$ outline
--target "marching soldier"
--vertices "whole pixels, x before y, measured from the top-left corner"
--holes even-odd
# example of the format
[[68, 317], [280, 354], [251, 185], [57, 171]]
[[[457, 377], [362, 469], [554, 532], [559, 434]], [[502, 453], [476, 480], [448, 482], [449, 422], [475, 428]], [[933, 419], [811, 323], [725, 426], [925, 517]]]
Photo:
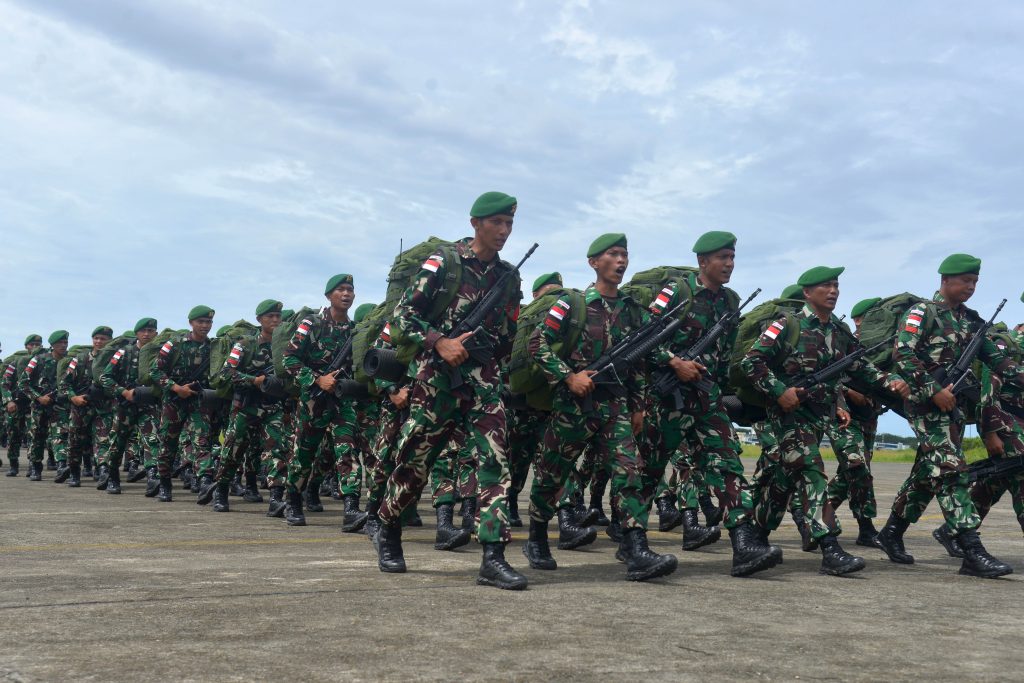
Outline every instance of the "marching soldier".
[[[2, 379], [0, 379], [0, 397], [5, 408], [5, 416], [8, 426], [8, 451], [9, 469], [5, 476], [16, 477], [19, 472], [20, 451], [28, 433], [28, 417], [30, 410], [30, 401], [26, 395], [22, 393], [18, 386], [17, 359], [12, 359], [4, 370]], [[42, 339], [40, 335], [30, 333], [24, 342], [25, 350], [32, 355], [41, 347]]]
[[62, 461], [67, 445], [66, 414], [67, 406], [57, 392], [57, 364], [67, 353], [69, 333], [65, 330], [57, 330], [48, 337], [50, 349], [31, 358], [19, 380], [18, 389], [32, 401], [32, 442], [29, 457], [31, 471], [29, 481], [41, 481], [44, 449], [48, 447], [60, 454]]

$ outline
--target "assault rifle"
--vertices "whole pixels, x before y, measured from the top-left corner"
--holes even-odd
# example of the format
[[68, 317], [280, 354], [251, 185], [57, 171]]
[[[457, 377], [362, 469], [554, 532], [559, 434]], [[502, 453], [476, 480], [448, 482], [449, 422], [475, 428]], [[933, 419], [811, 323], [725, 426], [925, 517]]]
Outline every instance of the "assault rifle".
[[[345, 375], [344, 380], [351, 373], [350, 369], [354, 335], [350, 335], [344, 344], [333, 358], [330, 364], [323, 374], [334, 374], [336, 377], [338, 373], [344, 372]], [[310, 397], [315, 400], [320, 398], [326, 392], [314, 383], [310, 391]], [[336, 382], [334, 394], [337, 396], [337, 389], [338, 383]]]
[[[940, 368], [933, 373], [933, 378], [944, 388], [952, 384], [952, 393], [959, 399], [964, 396], [965, 392], [977, 387], [978, 378], [973, 374], [972, 365], [980, 352], [989, 331], [994, 324], [995, 319], [1008, 301], [1004, 298], [990, 319], [980, 325], [955, 363], [947, 368]], [[956, 421], [960, 421], [963, 417], [958, 405], [951, 413], [951, 418]]]
[[[734, 311], [730, 311], [717, 320], [709, 330], [689, 348], [677, 357], [685, 361], [696, 361], [717, 344], [718, 340], [736, 326], [743, 308], [751, 302], [762, 290], [758, 288]], [[672, 396], [675, 410], [683, 410], [684, 404], [682, 392], [684, 388], [691, 388], [708, 394], [713, 386], [712, 380], [707, 375], [696, 382], [684, 383], [671, 368], [665, 368], [653, 381], [651, 387], [654, 393], [663, 397]]]
[[991, 478], [1013, 477], [1024, 470], [1024, 455], [1014, 457], [1004, 458], [987, 458], [968, 465], [968, 476], [969, 482], [982, 481]]
[[594, 373], [589, 377], [595, 385], [594, 391], [582, 398], [582, 408], [585, 413], [593, 412], [593, 393], [601, 390], [615, 397], [621, 397], [625, 395], [624, 381], [630, 370], [642, 363], [655, 348], [671, 337], [682, 324], [682, 320], [674, 317], [675, 313], [686, 304], [681, 300], [677, 305], [631, 332], [625, 337], [605, 351], [600, 357], [583, 369]]
[[[174, 382], [180, 386], [187, 386], [193, 390], [202, 400], [207, 401], [203, 394], [205, 389], [199, 380], [209, 374], [210, 360], [208, 353], [206, 359], [190, 373], [183, 382]], [[167, 391], [167, 400], [184, 400], [171, 390]]]

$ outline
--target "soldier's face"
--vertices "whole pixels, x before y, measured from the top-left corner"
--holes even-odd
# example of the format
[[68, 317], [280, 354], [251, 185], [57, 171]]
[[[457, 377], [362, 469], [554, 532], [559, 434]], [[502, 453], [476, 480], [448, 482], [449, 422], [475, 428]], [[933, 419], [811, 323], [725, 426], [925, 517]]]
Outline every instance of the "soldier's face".
[[262, 332], [266, 334], [271, 334], [275, 328], [279, 326], [281, 321], [281, 314], [278, 312], [272, 312], [259, 316], [257, 319], [261, 326]]
[[106, 335], [94, 335], [92, 338], [93, 351], [99, 351], [103, 346], [109, 342], [111, 338]]
[[504, 214], [483, 218], [474, 218], [470, 220], [475, 230], [475, 239], [484, 249], [500, 252], [511, 233], [514, 221], [513, 216]]
[[967, 301], [973, 296], [978, 282], [979, 275], [969, 273], [949, 276], [943, 276], [942, 283], [942, 292], [945, 298], [951, 303], [958, 305]]
[[629, 262], [628, 251], [625, 247], [615, 246], [606, 250], [597, 256], [588, 259], [589, 264], [595, 270], [597, 279], [617, 285], [621, 284]]
[[25, 346], [26, 350], [32, 352], [41, 347], [41, 343], [36, 342], [32, 342], [34, 343], [26, 344]]
[[332, 308], [336, 310], [345, 311], [349, 310], [354, 300], [354, 286], [347, 284], [343, 284], [331, 291], [328, 296]]
[[213, 321], [213, 317], [203, 317], [190, 320], [190, 326], [194, 337], [200, 341], [206, 339], [212, 329]]
[[832, 312], [835, 308], [838, 300], [839, 292], [838, 280], [833, 280], [809, 287], [803, 289], [806, 301], [817, 311]]
[[141, 346], [153, 340], [157, 334], [157, 329], [148, 327], [140, 329], [135, 333], [139, 344]]
[[542, 296], [548, 292], [559, 288], [560, 286], [553, 283], [549, 283], [534, 291], [533, 294], [533, 299], [536, 299]]
[[57, 342], [52, 345], [52, 348], [55, 354], [61, 356], [65, 355], [68, 347], [68, 340], [65, 339]]
[[709, 284], [718, 285], [723, 285], [729, 282], [734, 268], [735, 258], [735, 249], [721, 249], [715, 252], [698, 256], [698, 262], [702, 279]]

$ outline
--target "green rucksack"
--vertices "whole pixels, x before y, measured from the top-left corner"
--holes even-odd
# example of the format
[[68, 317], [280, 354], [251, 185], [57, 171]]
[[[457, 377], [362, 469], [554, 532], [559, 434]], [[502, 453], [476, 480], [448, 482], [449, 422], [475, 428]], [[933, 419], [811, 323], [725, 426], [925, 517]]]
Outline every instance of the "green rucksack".
[[57, 374], [58, 382], [65, 376], [72, 360], [77, 359], [79, 363], [84, 362], [88, 354], [92, 350], [92, 345], [73, 345], [68, 348], [65, 356], [58, 361], [57, 370]]
[[565, 359], [577, 343], [586, 326], [586, 307], [583, 292], [569, 288], [559, 288], [547, 292], [520, 310], [512, 353], [507, 367], [509, 388], [512, 393], [524, 395], [528, 406], [540, 410], [551, 410], [554, 390], [529, 351], [529, 341], [534, 331], [546, 318], [550, 310], [560, 298], [567, 298], [570, 308], [568, 317], [562, 320], [561, 339], [552, 346], [559, 358]]
[[639, 272], [633, 275], [629, 282], [620, 287], [620, 291], [629, 296], [638, 304], [646, 310], [662, 290], [671, 283], [676, 283], [679, 287], [681, 296], [687, 299], [688, 303], [681, 310], [680, 316], [685, 315], [692, 306], [692, 293], [696, 286], [695, 278], [699, 272], [698, 268], [687, 266], [661, 266]]
[[138, 385], [152, 386], [154, 396], [159, 397], [162, 392], [161, 388], [154, 385], [151, 370], [152, 363], [164, 343], [181, 335], [187, 334], [189, 330], [177, 330], [166, 328], [155, 337], [155, 338], [140, 349], [138, 365]]
[[[0, 371], [0, 381], [4, 382], [6, 386], [12, 388], [16, 387], [18, 378], [18, 368], [24, 358], [27, 365], [27, 360], [30, 355], [30, 351], [22, 349], [15, 352], [3, 359], [3, 367]], [[9, 378], [6, 374], [7, 368], [13, 363], [16, 369]]]
[[41, 346], [33, 351], [26, 350], [22, 356], [17, 356], [16, 373], [16, 378], [20, 378], [32, 358], [48, 351], [46, 347]]
[[275, 376], [281, 380], [288, 395], [294, 398], [300, 396], [300, 390], [293, 377], [286, 371], [283, 363], [285, 351], [288, 347], [300, 323], [303, 319], [317, 315], [317, 310], [303, 306], [287, 319], [281, 322], [272, 335], [272, 354]]
[[[233, 393], [233, 386], [230, 381], [220, 373], [235, 343], [242, 339], [253, 337], [260, 332], [260, 327], [243, 319], [232, 324], [229, 329], [212, 341], [210, 355], [210, 387], [215, 390], [219, 398], [230, 399]], [[247, 353], [252, 352], [248, 348]]]
[[740, 317], [736, 339], [730, 359], [729, 372], [729, 381], [734, 393], [745, 404], [762, 407], [766, 405], [765, 398], [761, 392], [755, 389], [751, 379], [742, 370], [740, 364], [746, 354], [771, 323], [783, 316], [786, 316], [786, 333], [785, 342], [792, 347], [798, 343], [800, 331], [799, 322], [795, 316], [806, 303], [802, 300], [777, 298], [758, 305]]
[[103, 372], [116, 352], [121, 349], [137, 342], [134, 335], [130, 336], [122, 335], [111, 340], [101, 348], [93, 362], [91, 370], [93, 381], [98, 384]]
[[[865, 312], [858, 327], [860, 343], [868, 348], [885, 341], [898, 333], [898, 328], [906, 315], [913, 306], [928, 303], [927, 299], [906, 292], [883, 299]], [[867, 358], [882, 371], [889, 371], [893, 365], [892, 353], [895, 343], [890, 343], [870, 354]], [[925, 329], [930, 324], [931, 308], [923, 305], [925, 315], [920, 329]]]
[[366, 375], [363, 365], [366, 354], [381, 334], [392, 315], [394, 307], [385, 302], [378, 305], [368, 313], [364, 319], [357, 325], [354, 332], [352, 348], [352, 359], [354, 379], [359, 382], [368, 384], [373, 392], [375, 386], [373, 379]]

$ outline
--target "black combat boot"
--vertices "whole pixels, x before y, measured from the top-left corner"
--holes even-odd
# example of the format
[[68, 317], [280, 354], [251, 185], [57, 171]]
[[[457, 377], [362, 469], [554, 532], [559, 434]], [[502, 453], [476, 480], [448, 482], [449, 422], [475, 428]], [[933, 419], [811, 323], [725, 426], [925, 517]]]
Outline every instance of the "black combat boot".
[[857, 517], [859, 532], [856, 541], [856, 545], [867, 547], [880, 548], [877, 538], [878, 533], [873, 524], [871, 518], [863, 517]]
[[551, 554], [548, 539], [548, 523], [535, 521], [531, 518], [530, 522], [528, 539], [523, 548], [523, 554], [528, 560], [529, 566], [534, 569], [543, 570], [555, 570], [558, 566]]
[[269, 506], [266, 515], [267, 517], [278, 518], [283, 517], [286, 506], [284, 499], [285, 486], [272, 486], [270, 490]]
[[190, 483], [189, 491], [192, 493], [198, 494], [204, 484], [213, 481], [213, 477], [208, 474], [203, 474], [201, 477], [193, 473]]
[[818, 550], [819, 544], [819, 540], [812, 537], [810, 527], [802, 514], [798, 516], [794, 514], [794, 522], [801, 537], [801, 549], [805, 552], [814, 552]]
[[263, 503], [263, 498], [259, 491], [257, 482], [258, 478], [256, 472], [247, 472], [245, 475], [245, 489], [243, 494], [243, 498], [246, 502], [255, 503]]
[[109, 494], [122, 494], [121, 485], [118, 471], [115, 469], [110, 472], [106, 482], [105, 490]]
[[609, 524], [605, 529], [605, 533], [611, 540], [617, 544], [621, 544], [623, 538], [623, 534], [620, 521], [618, 507], [614, 500], [611, 502], [611, 515]]
[[207, 481], [207, 477], [204, 477], [204, 481], [200, 487], [200, 491], [196, 500], [197, 504], [205, 506], [213, 500], [214, 494], [218, 486], [218, 482], [211, 479]]
[[577, 526], [572, 509], [568, 508], [560, 508], [558, 512], [559, 540], [557, 545], [560, 550], [572, 550], [593, 543], [596, 539], [597, 533], [596, 528], [588, 526], [584, 527]]
[[683, 520], [682, 514], [676, 507], [675, 502], [671, 496], [662, 496], [656, 499], [656, 506], [659, 517], [659, 531], [668, 532], [682, 524]]
[[229, 493], [230, 486], [227, 482], [216, 484], [216, 487], [213, 499], [213, 506], [212, 508], [214, 512], [230, 512], [229, 501]]
[[147, 477], [147, 473], [146, 468], [142, 467], [138, 461], [133, 460], [129, 463], [127, 481], [129, 483], [135, 483]]
[[378, 553], [378, 564], [380, 571], [387, 573], [406, 573], [406, 567], [401, 542], [401, 525], [396, 523], [392, 525], [381, 524], [379, 531], [374, 537], [374, 543]]
[[157, 495], [159, 484], [158, 472], [156, 467], [149, 467], [147, 470], [147, 485], [144, 496], [148, 498], [151, 498]]
[[46, 461], [46, 467], [47, 471], [53, 471], [57, 470], [58, 466], [54, 456], [55, 455], [49, 454]]
[[58, 466], [53, 481], [56, 484], [64, 483], [70, 477], [71, 473], [70, 466], [65, 462], [61, 462]]
[[603, 509], [604, 486], [603, 485], [598, 488], [592, 486], [592, 490], [589, 508], [594, 513], [594, 523], [598, 526], [607, 527], [610, 522]]
[[17, 477], [19, 473], [19, 455], [9, 455], [9, 467], [7, 472], [5, 476], [10, 477]]
[[358, 496], [349, 494], [343, 497], [344, 506], [342, 531], [348, 533], [357, 533], [362, 529], [366, 521], [366, 513], [359, 510], [358, 503]]
[[379, 509], [379, 503], [369, 500], [367, 504], [366, 513], [366, 521], [364, 527], [364, 531], [371, 541], [373, 541], [380, 528], [380, 521], [378, 513]]
[[478, 585], [490, 586], [508, 590], [524, 590], [528, 583], [527, 578], [513, 569], [506, 560], [504, 556], [505, 543], [483, 543], [483, 557], [477, 581]]
[[30, 468], [28, 478], [29, 481], [42, 481], [42, 474], [43, 462], [30, 462]]
[[699, 506], [706, 522], [706, 526], [710, 527], [715, 526], [720, 524], [723, 518], [723, 511], [708, 494], [701, 494], [698, 498]]
[[892, 512], [887, 522], [877, 535], [879, 546], [891, 561], [902, 564], [914, 564], [914, 557], [908, 553], [904, 547], [903, 536], [905, 532], [909, 527], [909, 522]]
[[235, 473], [235, 475], [231, 481], [229, 487], [229, 495], [236, 497], [244, 496], [245, 490], [241, 482], [241, 471]]
[[76, 464], [68, 465], [69, 475], [67, 482], [68, 487], [76, 488], [81, 486], [81, 480], [82, 474], [80, 465]]
[[331, 477], [329, 485], [329, 494], [332, 499], [337, 500], [343, 500], [344, 496], [341, 492], [339, 483], [337, 475]]
[[476, 529], [477, 497], [470, 497], [463, 499], [463, 511], [461, 524], [462, 528], [472, 533]]
[[819, 543], [822, 554], [822, 562], [818, 573], [837, 576], [862, 570], [866, 566], [863, 558], [851, 555], [845, 552], [834, 535], [829, 535], [821, 538]]
[[627, 571], [626, 579], [630, 581], [643, 581], [671, 574], [677, 569], [678, 559], [673, 555], [669, 554], [661, 555], [650, 550], [647, 539], [646, 530], [638, 527], [624, 529], [622, 543], [620, 544], [621, 558], [626, 564]]
[[318, 488], [318, 492], [320, 496], [330, 496], [332, 487], [331, 486], [331, 480], [337, 480], [337, 474], [332, 474], [330, 478], [325, 478], [321, 480]]
[[321, 502], [319, 490], [319, 484], [316, 484], [311, 481], [307, 486], [305, 493], [305, 503], [307, 511], [312, 512], [322, 512], [324, 508]]
[[779, 563], [782, 558], [782, 550], [778, 546], [770, 545], [763, 541], [758, 531], [750, 521], [744, 521], [729, 531], [733, 552], [731, 575], [738, 577], [747, 576], [772, 567]]
[[721, 536], [720, 527], [703, 527], [699, 523], [696, 509], [689, 508], [682, 510], [683, 528], [683, 539], [682, 550], [689, 551], [717, 542]]
[[106, 465], [101, 465], [97, 468], [96, 487], [97, 490], [105, 490], [109, 477], [109, 467]]
[[86, 453], [83, 458], [83, 460], [81, 476], [93, 478], [95, 480], [93, 464], [92, 453]]
[[509, 523], [510, 527], [517, 528], [523, 527], [523, 523], [519, 513], [517, 497], [510, 492], [507, 500], [509, 515]]
[[284, 518], [289, 526], [306, 526], [306, 520], [303, 511], [303, 496], [301, 492], [297, 491], [290, 491], [286, 493], [287, 504], [284, 510]]
[[964, 553], [964, 558], [958, 574], [986, 578], [995, 578], [1013, 573], [1013, 568], [989, 554], [982, 544], [980, 537], [975, 529], [960, 531], [957, 537]]
[[578, 497], [575, 505], [572, 509], [575, 524], [580, 527], [587, 527], [592, 526], [596, 523], [597, 517], [597, 511], [590, 508], [585, 504], [584, 496], [581, 491]]
[[159, 477], [159, 489], [157, 499], [161, 502], [172, 502], [172, 482], [171, 477]]
[[441, 504], [436, 509], [437, 524], [434, 548], [438, 550], [452, 550], [465, 545], [470, 541], [472, 535], [469, 530], [455, 527], [453, 523], [454, 509], [453, 504]]
[[415, 506], [410, 506], [403, 515], [403, 525], [409, 527], [414, 527], [416, 528], [423, 527], [423, 521]]
[[932, 531], [933, 538], [940, 543], [951, 557], [961, 559], [966, 558], [963, 549], [956, 537], [952, 535], [948, 527], [944, 524]]

